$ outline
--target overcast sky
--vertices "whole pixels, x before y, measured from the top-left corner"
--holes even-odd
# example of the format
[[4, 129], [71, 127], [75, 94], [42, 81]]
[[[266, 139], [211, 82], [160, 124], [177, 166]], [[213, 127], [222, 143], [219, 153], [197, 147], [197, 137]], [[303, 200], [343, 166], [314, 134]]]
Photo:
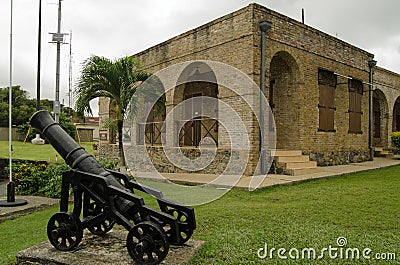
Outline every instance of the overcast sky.
[[[400, 9], [400, 0], [270, 0], [258, 1], [236, 0], [134, 0], [63, 0], [62, 5], [62, 32], [68, 33], [72, 30], [73, 74], [75, 82], [79, 73], [81, 63], [92, 54], [103, 56], [113, 59], [123, 56], [133, 54], [229, 13], [255, 2], [295, 19], [301, 20], [301, 8], [305, 8], [305, 18], [306, 24], [339, 38], [374, 54], [379, 66], [400, 73], [400, 17], [398, 13]], [[37, 42], [39, 0], [13, 0], [14, 5], [13, 20], [13, 85], [21, 85], [22, 89], [29, 91], [31, 98], [36, 98]], [[57, 31], [57, 0], [42, 0], [42, 98], [55, 99], [55, 81], [56, 45], [48, 43], [51, 39], [48, 33]], [[0, 0], [0, 87], [7, 87], [9, 83], [10, 0]], [[68, 65], [69, 45], [62, 45], [61, 61], [61, 77], [60, 98], [68, 106]]]

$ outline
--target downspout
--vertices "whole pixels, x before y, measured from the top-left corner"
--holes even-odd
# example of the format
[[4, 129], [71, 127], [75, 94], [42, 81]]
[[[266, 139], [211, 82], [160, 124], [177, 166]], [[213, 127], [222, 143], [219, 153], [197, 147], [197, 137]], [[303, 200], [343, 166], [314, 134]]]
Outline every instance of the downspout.
[[369, 70], [369, 136], [369, 142], [368, 140], [369, 146], [369, 161], [373, 161], [374, 154], [373, 145], [373, 78], [374, 68], [376, 65], [377, 61], [373, 60], [369, 60], [368, 62]]
[[260, 84], [260, 146], [261, 168], [261, 174], [267, 174], [266, 161], [266, 152], [264, 144], [265, 134], [264, 127], [264, 104], [265, 76], [266, 66], [265, 68], [266, 61], [265, 63], [266, 49], [266, 32], [270, 30], [272, 26], [272, 22], [264, 20], [258, 22], [262, 33], [261, 40], [261, 68], [260, 77], [261, 75]]

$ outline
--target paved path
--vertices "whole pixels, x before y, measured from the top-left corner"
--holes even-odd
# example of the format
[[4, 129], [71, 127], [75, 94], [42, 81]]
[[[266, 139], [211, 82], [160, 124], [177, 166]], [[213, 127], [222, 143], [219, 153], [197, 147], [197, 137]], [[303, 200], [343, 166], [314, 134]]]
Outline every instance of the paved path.
[[[23, 199], [27, 201], [28, 203], [24, 205], [15, 207], [0, 207], [0, 222], [8, 219], [12, 219], [18, 216], [27, 214], [38, 211], [50, 206], [59, 204], [59, 200], [57, 199], [52, 199], [43, 197], [33, 196], [16, 196], [16, 199]], [[6, 200], [6, 198], [0, 198], [0, 200]]]
[[143, 179], [159, 181], [167, 181], [167, 179], [175, 183], [194, 185], [207, 185], [228, 188], [234, 186], [237, 188], [248, 189], [253, 180], [253, 186], [259, 184], [257, 188], [279, 185], [288, 185], [306, 181], [311, 179], [326, 178], [334, 177], [358, 172], [365, 171], [387, 167], [395, 165], [400, 165], [400, 159], [393, 159], [376, 157], [373, 161], [369, 161], [358, 163], [354, 163], [347, 165], [332, 166], [322, 167], [323, 171], [318, 173], [294, 176], [271, 174], [264, 176], [243, 176], [241, 177], [232, 175], [228, 176], [220, 177], [216, 175], [208, 174], [163, 173], [162, 176], [153, 173], [135, 172], [135, 176], [137, 176], [139, 180]]

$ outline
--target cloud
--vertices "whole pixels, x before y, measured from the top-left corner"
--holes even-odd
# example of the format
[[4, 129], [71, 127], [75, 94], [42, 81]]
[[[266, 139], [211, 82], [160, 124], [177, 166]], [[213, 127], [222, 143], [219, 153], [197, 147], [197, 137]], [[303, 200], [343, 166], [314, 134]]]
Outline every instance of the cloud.
[[397, 72], [400, 73], [399, 60], [400, 62], [400, 33], [399, 35], [388, 37], [386, 41], [380, 45], [376, 45], [372, 47], [371, 48], [371, 52], [380, 56], [375, 56], [379, 66], [386, 68], [393, 71], [392, 67], [397, 65]]

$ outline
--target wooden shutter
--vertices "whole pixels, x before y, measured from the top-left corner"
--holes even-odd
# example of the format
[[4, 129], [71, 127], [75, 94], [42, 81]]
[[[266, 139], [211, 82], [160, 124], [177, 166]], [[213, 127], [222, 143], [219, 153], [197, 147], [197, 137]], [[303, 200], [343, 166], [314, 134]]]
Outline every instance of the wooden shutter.
[[336, 77], [333, 72], [328, 71], [320, 69], [318, 74], [319, 86], [319, 131], [334, 132], [334, 124], [335, 106], [334, 102], [335, 96], [336, 81]]
[[362, 133], [361, 128], [361, 124], [362, 110], [361, 105], [362, 101], [363, 87], [362, 81], [354, 79], [350, 79], [348, 84], [349, 88], [349, 133]]

